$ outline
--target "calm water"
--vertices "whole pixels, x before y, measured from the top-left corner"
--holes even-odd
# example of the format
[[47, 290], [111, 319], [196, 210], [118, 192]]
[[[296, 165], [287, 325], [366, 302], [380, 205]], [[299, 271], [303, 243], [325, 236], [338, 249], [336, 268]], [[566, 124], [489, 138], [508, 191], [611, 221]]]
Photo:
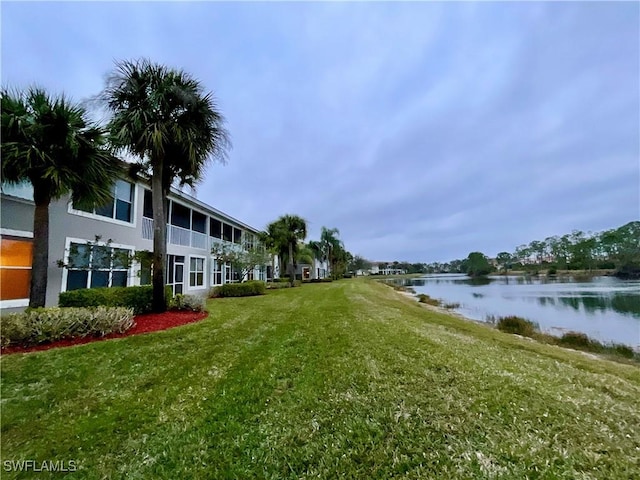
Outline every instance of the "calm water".
[[419, 293], [424, 293], [448, 303], [460, 303], [460, 307], [454, 310], [469, 318], [485, 321], [488, 315], [499, 316], [516, 315], [538, 323], [542, 331], [557, 335], [569, 330], [584, 332], [591, 337], [604, 342], [623, 343], [640, 349], [640, 280], [620, 280], [613, 277], [595, 277], [587, 279], [563, 278], [541, 278], [517, 276], [498, 276], [476, 281], [464, 275], [444, 275], [440, 274], [405, 280], [404, 285], [410, 285]]

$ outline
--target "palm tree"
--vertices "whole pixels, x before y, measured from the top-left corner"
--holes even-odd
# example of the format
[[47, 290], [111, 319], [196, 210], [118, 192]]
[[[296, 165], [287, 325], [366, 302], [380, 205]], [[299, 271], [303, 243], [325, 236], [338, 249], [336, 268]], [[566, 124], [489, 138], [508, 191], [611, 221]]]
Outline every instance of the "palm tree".
[[21, 92], [13, 92], [3, 89], [1, 93], [1, 109], [2, 181], [10, 184], [31, 183], [34, 191], [34, 205], [33, 249], [29, 306], [35, 308], [45, 306], [48, 269], [49, 204], [70, 192], [75, 205], [90, 206], [107, 202], [111, 199], [113, 182], [121, 170], [120, 163], [111, 153], [107, 146], [107, 138], [103, 129], [88, 121], [86, 111], [81, 107], [69, 101], [65, 96], [51, 97], [41, 88], [33, 87]]
[[299, 216], [286, 214], [282, 216], [277, 220], [267, 226], [267, 235], [271, 238], [267, 241], [267, 245], [273, 245], [273, 248], [277, 251], [280, 258], [284, 258], [285, 253], [288, 260], [288, 273], [292, 287], [295, 280], [295, 261], [298, 250], [298, 242], [305, 240], [307, 233], [307, 225], [305, 220]]
[[337, 260], [340, 256], [342, 250], [344, 250], [343, 244], [338, 237], [340, 231], [336, 228], [329, 229], [323, 226], [321, 232], [320, 242], [323, 246], [323, 248], [326, 253], [326, 257], [328, 261], [332, 276], [336, 275], [335, 269]]
[[166, 220], [167, 198], [171, 185], [177, 180], [183, 185], [192, 185], [200, 179], [209, 159], [226, 160], [226, 152], [230, 145], [228, 132], [224, 127], [224, 118], [218, 110], [211, 93], [205, 93], [200, 83], [182, 70], [176, 70], [143, 59], [138, 61], [126, 61], [118, 63], [101, 96], [112, 116], [108, 126], [114, 144], [118, 149], [131, 154], [139, 159], [139, 167], [151, 174], [153, 217], [154, 221], [153, 283], [153, 310], [159, 312], [166, 310], [164, 268], [166, 256]]
[[308, 246], [312, 253], [314, 259], [321, 262], [325, 260], [326, 256], [322, 242], [316, 241], [308, 241]]

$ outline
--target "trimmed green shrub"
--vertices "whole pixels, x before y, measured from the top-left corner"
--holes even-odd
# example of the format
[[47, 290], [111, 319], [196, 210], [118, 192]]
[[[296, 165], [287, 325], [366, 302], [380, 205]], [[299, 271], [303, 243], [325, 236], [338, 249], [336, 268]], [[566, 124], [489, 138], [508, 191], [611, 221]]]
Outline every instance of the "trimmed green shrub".
[[110, 333], [123, 333], [134, 325], [132, 308], [116, 307], [100, 307], [93, 308], [61, 308], [57, 307], [32, 309], [26, 312], [8, 314], [0, 319], [1, 330], [0, 341], [1, 346], [18, 345], [27, 346], [50, 342], [62, 339], [92, 336], [103, 336]]
[[229, 283], [213, 288], [210, 296], [214, 298], [221, 297], [241, 297], [248, 296], [263, 295], [266, 290], [266, 286], [265, 282], [255, 280], [242, 283]]
[[529, 320], [515, 316], [499, 317], [496, 324], [496, 325], [499, 330], [508, 333], [531, 337], [536, 333], [539, 328], [538, 324]]
[[194, 295], [183, 294], [179, 294], [174, 297], [172, 304], [172, 308], [179, 310], [184, 310], [188, 311], [201, 312], [205, 311], [205, 300], [201, 297]]
[[[73, 291], [63, 292], [59, 294], [59, 307], [75, 307], [116, 306], [132, 308], [135, 315], [152, 311], [152, 304], [153, 290], [152, 286], [133, 286], [129, 287], [111, 287], [71, 290]], [[167, 305], [170, 305], [172, 297], [172, 291], [170, 286], [166, 286]]]
[[304, 280], [303, 283], [330, 283], [334, 281], [330, 278], [323, 278], [321, 279], [314, 279]]

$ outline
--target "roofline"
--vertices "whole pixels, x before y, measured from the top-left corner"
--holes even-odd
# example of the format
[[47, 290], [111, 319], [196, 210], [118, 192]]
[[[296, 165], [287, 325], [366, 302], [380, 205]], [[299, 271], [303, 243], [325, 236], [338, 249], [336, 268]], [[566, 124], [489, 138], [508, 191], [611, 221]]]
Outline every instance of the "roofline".
[[[260, 230], [245, 223], [230, 215], [203, 202], [194, 196], [180, 190], [172, 185], [170, 188], [170, 193], [177, 197], [185, 200], [203, 209], [216, 214], [237, 224], [237, 226], [244, 228], [253, 232], [254, 233], [260, 233]], [[151, 189], [150, 180], [146, 175], [138, 173], [136, 180], [144, 183]]]
[[234, 222], [239, 226], [252, 231], [254, 233], [258, 233], [262, 231], [239, 220], [232, 216], [205, 203], [193, 196], [178, 189], [178, 188], [171, 186], [171, 193], [175, 195], [180, 198], [184, 198], [194, 204], [206, 210], [208, 210], [218, 215], [230, 220]]

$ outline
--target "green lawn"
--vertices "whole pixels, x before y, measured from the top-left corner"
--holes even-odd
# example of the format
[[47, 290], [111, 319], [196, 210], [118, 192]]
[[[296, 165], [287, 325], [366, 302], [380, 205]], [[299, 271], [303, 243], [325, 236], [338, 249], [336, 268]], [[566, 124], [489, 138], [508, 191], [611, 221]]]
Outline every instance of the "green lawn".
[[[226, 478], [474, 478], [623, 479], [640, 478], [640, 368], [532, 342], [479, 325], [432, 312], [379, 283], [363, 280], [347, 280], [268, 292], [266, 296], [212, 300], [209, 304], [210, 316], [202, 322], [163, 332], [37, 353], [3, 356], [1, 363], [2, 387], [2, 468], [7, 460], [76, 460], [79, 470], [69, 475], [78, 478], [164, 478], [171, 479]], [[3, 469], [2, 478], [15, 478]]]

